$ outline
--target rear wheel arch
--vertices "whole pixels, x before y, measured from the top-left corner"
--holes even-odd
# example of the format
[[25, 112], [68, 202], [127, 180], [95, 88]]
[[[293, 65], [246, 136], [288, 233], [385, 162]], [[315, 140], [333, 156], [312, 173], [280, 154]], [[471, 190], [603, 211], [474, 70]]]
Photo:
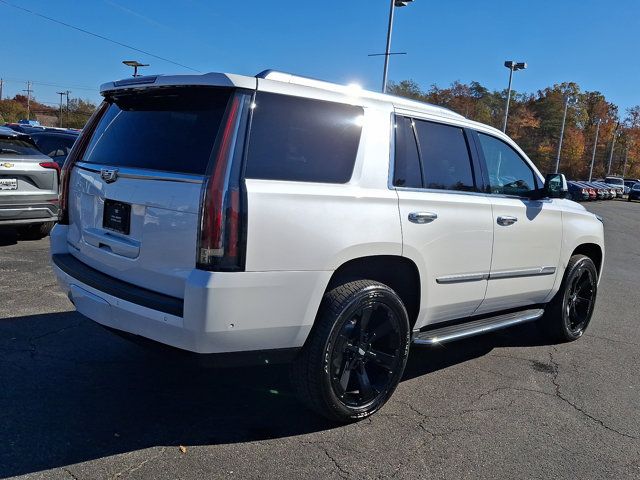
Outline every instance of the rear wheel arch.
[[417, 265], [411, 260], [405, 257], [394, 255], [376, 255], [354, 258], [342, 264], [335, 270], [328, 283], [325, 292], [329, 292], [338, 285], [351, 281], [364, 279], [376, 281], [386, 285], [395, 291], [404, 304], [408, 314], [411, 329], [415, 325], [420, 308], [421, 296], [421, 284], [419, 271]]

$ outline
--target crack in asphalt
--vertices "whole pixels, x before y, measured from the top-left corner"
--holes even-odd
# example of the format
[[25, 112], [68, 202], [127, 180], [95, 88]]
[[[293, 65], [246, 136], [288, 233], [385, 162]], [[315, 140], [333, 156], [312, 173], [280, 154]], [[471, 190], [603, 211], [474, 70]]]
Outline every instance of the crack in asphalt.
[[350, 474], [348, 470], [345, 470], [335, 458], [329, 453], [328, 449], [322, 446], [318, 445], [318, 446], [323, 452], [328, 459], [334, 464], [338, 471], [339, 476], [342, 478], [349, 478]]
[[80, 480], [80, 478], [76, 476], [72, 471], [67, 468], [62, 468], [63, 471], [67, 474], [73, 479], [76, 480]]
[[624, 340], [614, 339], [608, 337], [597, 335], [585, 333], [584, 336], [597, 339], [608, 341], [614, 343], [619, 343], [632, 346], [640, 347], [640, 344]]
[[554, 359], [552, 351], [549, 351], [549, 355], [550, 363], [553, 368], [552, 378], [552, 382], [555, 388], [555, 396], [563, 401], [587, 418], [603, 427], [607, 430], [617, 434], [621, 436], [635, 440], [640, 439], [637, 437], [620, 431], [606, 424], [598, 418], [590, 414], [566, 397], [561, 391], [561, 386], [558, 380], [560, 364]]
[[159, 458], [166, 450], [166, 447], [161, 447], [160, 451], [155, 455], [151, 457], [146, 459], [137, 465], [133, 467], [126, 469], [116, 473], [112, 478], [115, 479], [119, 478], [124, 475], [128, 475], [138, 470], [148, 463]]

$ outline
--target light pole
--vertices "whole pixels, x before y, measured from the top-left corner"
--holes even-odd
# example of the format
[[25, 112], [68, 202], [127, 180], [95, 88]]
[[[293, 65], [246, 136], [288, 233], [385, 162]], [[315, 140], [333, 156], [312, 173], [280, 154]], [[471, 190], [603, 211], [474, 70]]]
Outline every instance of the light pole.
[[594, 165], [596, 151], [599, 132], [600, 127], [601, 123], [601, 119], [597, 119], [597, 125], [595, 137], [593, 150], [591, 163], [590, 168], [589, 178], [588, 181], [590, 182], [592, 181], [592, 177]]
[[393, 26], [394, 12], [396, 7], [404, 7], [415, 0], [390, 0], [390, 7], [388, 27], [385, 55], [383, 74], [382, 87], [382, 93], [386, 93], [389, 62], [391, 44], [392, 30]]
[[508, 89], [508, 93], [506, 103], [504, 122], [502, 131], [506, 132], [507, 121], [508, 117], [510, 100], [512, 83], [513, 72], [515, 71], [522, 70], [527, 68], [526, 62], [505, 61], [504, 66], [510, 70], [509, 79]]
[[562, 124], [561, 129], [558, 149], [555, 168], [555, 173], [558, 173], [559, 169], [559, 165], [562, 145], [567, 113], [568, 107], [570, 101], [570, 97], [565, 95], [564, 110]]
[[137, 61], [133, 60], [127, 60], [122, 62], [124, 64], [133, 68], [134, 70], [133, 77], [135, 77], [139, 76], [138, 72], [138, 68], [143, 67], [149, 66], [149, 64], [143, 64]]
[[607, 175], [608, 177], [610, 174], [611, 168], [614, 151], [616, 141], [616, 137], [618, 132], [618, 128], [619, 124], [617, 124], [615, 129], [613, 133], [613, 135], [611, 149], [608, 162]]

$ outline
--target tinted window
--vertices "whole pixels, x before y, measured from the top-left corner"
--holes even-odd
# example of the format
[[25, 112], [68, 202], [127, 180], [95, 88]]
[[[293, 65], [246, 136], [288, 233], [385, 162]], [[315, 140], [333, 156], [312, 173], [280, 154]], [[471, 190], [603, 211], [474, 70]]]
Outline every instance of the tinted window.
[[204, 88], [153, 90], [143, 93], [120, 95], [110, 100], [110, 105], [99, 123], [83, 158], [85, 162], [109, 165], [198, 174], [204, 175], [230, 94], [230, 90]]
[[497, 138], [480, 133], [478, 135], [487, 166], [491, 193], [513, 195], [525, 195], [536, 189], [537, 185], [533, 171], [525, 161], [513, 148]]
[[337, 183], [345, 183], [351, 178], [360, 139], [363, 111], [361, 107], [268, 93], [261, 93], [257, 95], [250, 135], [246, 172], [246, 176], [252, 178]]
[[469, 151], [463, 128], [430, 122], [416, 120], [415, 122], [422, 164], [425, 188], [467, 191], [475, 190], [473, 173]]
[[418, 188], [422, 187], [422, 177], [420, 167], [420, 161], [415, 136], [413, 131], [411, 119], [404, 117], [396, 117], [395, 126], [395, 156], [394, 179], [393, 184], [394, 186]]
[[41, 152], [51, 157], [67, 156], [74, 143], [75, 138], [59, 135], [54, 135], [40, 134], [38, 135], [32, 135], [32, 138], [35, 142]]
[[40, 152], [29, 141], [13, 137], [0, 137], [0, 155], [40, 155]]

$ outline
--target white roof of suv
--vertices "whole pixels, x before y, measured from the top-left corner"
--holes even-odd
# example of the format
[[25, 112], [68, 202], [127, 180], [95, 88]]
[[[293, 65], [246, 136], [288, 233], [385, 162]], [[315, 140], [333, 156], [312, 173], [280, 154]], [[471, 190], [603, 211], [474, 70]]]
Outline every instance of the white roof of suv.
[[353, 95], [368, 99], [392, 103], [400, 107], [426, 112], [433, 115], [454, 119], [465, 119], [465, 117], [446, 108], [418, 101], [386, 94], [365, 90], [356, 85], [343, 85], [316, 79], [273, 70], [266, 70], [253, 77], [223, 73], [209, 73], [198, 75], [162, 75], [133, 77], [103, 84], [100, 89], [102, 95], [112, 91], [145, 88], [152, 86], [208, 85], [247, 88], [256, 88], [257, 79], [263, 79], [335, 92]]

